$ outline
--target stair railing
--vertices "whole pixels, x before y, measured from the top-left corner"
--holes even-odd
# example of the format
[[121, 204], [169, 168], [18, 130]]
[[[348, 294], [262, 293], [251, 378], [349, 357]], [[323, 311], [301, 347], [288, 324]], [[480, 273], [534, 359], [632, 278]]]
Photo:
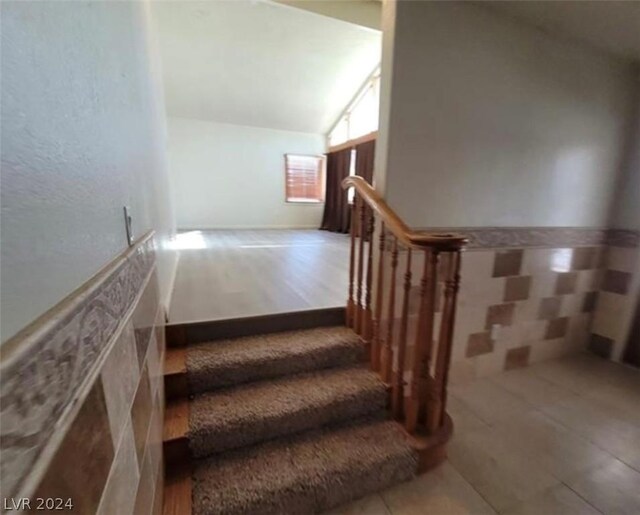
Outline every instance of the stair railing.
[[[350, 176], [341, 183], [344, 189], [354, 188], [355, 193], [351, 205], [349, 280], [347, 307], [347, 324], [362, 338], [369, 348], [371, 367], [391, 389], [391, 410], [394, 418], [403, 424], [409, 433], [433, 435], [446, 423], [446, 408], [447, 386], [459, 283], [461, 252], [467, 241], [464, 236], [448, 233], [425, 233], [411, 230], [362, 177]], [[405, 271], [400, 283], [398, 277], [398, 267]], [[419, 273], [419, 284], [414, 286], [412, 279]]]

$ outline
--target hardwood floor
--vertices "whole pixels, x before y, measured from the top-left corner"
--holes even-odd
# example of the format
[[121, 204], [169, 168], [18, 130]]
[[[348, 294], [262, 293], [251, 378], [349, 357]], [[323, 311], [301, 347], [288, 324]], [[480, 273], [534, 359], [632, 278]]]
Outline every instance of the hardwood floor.
[[191, 231], [179, 233], [177, 239], [180, 255], [169, 315], [170, 322], [175, 323], [222, 319], [321, 308], [344, 306], [347, 298], [349, 236], [316, 230], [216, 230], [212, 231]]

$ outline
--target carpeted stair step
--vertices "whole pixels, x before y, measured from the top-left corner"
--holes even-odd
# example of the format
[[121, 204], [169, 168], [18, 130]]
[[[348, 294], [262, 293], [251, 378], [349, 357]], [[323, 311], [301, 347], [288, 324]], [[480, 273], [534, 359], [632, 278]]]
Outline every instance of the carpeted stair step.
[[304, 433], [293, 438], [271, 441], [257, 446], [244, 448], [197, 461], [193, 477], [193, 514], [198, 515], [252, 515], [285, 514], [289, 515], [317, 513], [409, 479], [416, 473], [417, 457], [401, 427], [394, 421], [366, 422], [359, 425]]
[[376, 413], [384, 414], [388, 396], [385, 386], [374, 373], [360, 366], [332, 369], [280, 378], [275, 380], [245, 384], [231, 388], [200, 394], [191, 401], [189, 419], [189, 445], [194, 457], [203, 457], [215, 453], [249, 445], [287, 435]]
[[353, 364], [364, 359], [363, 345], [352, 330], [342, 327], [326, 327], [253, 336], [187, 346], [186, 357], [186, 371], [190, 393], [198, 393], [232, 385], [322, 369]]

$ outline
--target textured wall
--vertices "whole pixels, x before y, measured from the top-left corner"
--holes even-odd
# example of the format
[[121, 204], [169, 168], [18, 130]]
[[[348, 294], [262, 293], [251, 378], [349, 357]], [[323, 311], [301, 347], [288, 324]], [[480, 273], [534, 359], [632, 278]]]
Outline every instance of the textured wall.
[[124, 205], [131, 205], [137, 236], [152, 228], [157, 232], [159, 282], [163, 298], [167, 296], [175, 259], [167, 247], [173, 228], [164, 148], [165, 142], [164, 117], [156, 60], [151, 45], [148, 8], [145, 2], [2, 2], [2, 140], [1, 201], [2, 205], [1, 294], [2, 337], [4, 341], [87, 280], [127, 246], [122, 211]]
[[169, 118], [169, 149], [170, 173], [178, 228], [258, 228], [319, 227], [324, 204], [297, 204], [285, 202], [284, 153], [319, 155], [324, 152], [324, 137], [320, 135], [216, 123], [178, 118]]
[[388, 132], [387, 157], [377, 172], [386, 175], [386, 199], [411, 226], [605, 226], [612, 199], [622, 151], [633, 83], [630, 69], [591, 50], [546, 34], [476, 5], [459, 2], [396, 2], [395, 33], [392, 43], [385, 34], [384, 46], [394, 45], [391, 90], [383, 88], [383, 95], [391, 95], [390, 123], [379, 130]]

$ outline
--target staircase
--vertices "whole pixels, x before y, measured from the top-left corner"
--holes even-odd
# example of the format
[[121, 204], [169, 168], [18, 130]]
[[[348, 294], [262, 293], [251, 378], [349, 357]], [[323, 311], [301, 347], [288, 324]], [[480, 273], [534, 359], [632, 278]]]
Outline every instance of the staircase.
[[[463, 237], [451, 234], [425, 234], [411, 231], [362, 178], [350, 176], [343, 186], [355, 188], [355, 201], [351, 206], [351, 247], [347, 309], [330, 309], [221, 321], [167, 326], [167, 351], [165, 367], [166, 406], [164, 440], [166, 474], [164, 515], [316, 514], [406, 480], [440, 463], [446, 456], [446, 445], [453, 428], [446, 411], [446, 390], [453, 331]], [[412, 292], [416, 264], [421, 273], [416, 296]], [[404, 268], [402, 284], [397, 284], [398, 268]]]
[[418, 454], [409, 436], [387, 413], [388, 388], [365, 364], [365, 349], [357, 335], [343, 325], [253, 335], [175, 346], [175, 337], [170, 338], [166, 361], [165, 384], [167, 399], [164, 444], [168, 475], [164, 513], [223, 514], [304, 514], [317, 513], [411, 478], [417, 473]]

